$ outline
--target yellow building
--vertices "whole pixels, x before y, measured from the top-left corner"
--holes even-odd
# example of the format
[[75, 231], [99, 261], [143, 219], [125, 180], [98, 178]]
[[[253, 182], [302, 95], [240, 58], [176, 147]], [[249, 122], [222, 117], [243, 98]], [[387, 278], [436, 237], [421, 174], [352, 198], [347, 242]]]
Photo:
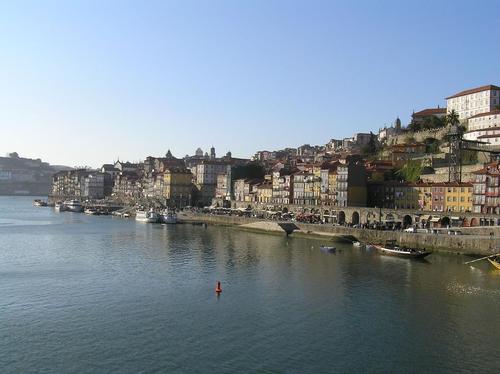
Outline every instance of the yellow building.
[[444, 189], [444, 211], [455, 212], [468, 212], [472, 211], [472, 184], [468, 183], [443, 183]]
[[191, 205], [192, 183], [192, 174], [190, 170], [185, 168], [167, 168], [164, 172], [164, 176], [163, 197], [166, 199], [169, 206], [180, 207]]
[[270, 203], [272, 202], [273, 192], [273, 184], [269, 181], [265, 181], [257, 186], [257, 201], [260, 203]]

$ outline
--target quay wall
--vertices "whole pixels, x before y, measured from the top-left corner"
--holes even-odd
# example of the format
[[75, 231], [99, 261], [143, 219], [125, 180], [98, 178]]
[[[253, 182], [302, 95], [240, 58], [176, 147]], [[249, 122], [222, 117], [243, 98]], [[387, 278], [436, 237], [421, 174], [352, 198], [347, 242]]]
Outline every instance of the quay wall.
[[[341, 226], [323, 225], [316, 224], [294, 223], [300, 230], [295, 232], [290, 236], [307, 236], [316, 237], [320, 236], [326, 240], [336, 240], [350, 238], [356, 239], [362, 242], [373, 243], [382, 243], [388, 240], [395, 240], [401, 245], [410, 246], [416, 248], [424, 248], [434, 251], [473, 255], [488, 255], [500, 251], [500, 235], [456, 235], [434, 234], [407, 233], [399, 231], [384, 231], [378, 230], [358, 229]], [[212, 224], [231, 226], [239, 226], [255, 222], [270, 222], [269, 230], [262, 224], [254, 227], [253, 231], [270, 232], [276, 233], [275, 227], [276, 221], [267, 221], [260, 219], [231, 216], [221, 216], [202, 214], [190, 214], [178, 217], [185, 222], [201, 222]]]

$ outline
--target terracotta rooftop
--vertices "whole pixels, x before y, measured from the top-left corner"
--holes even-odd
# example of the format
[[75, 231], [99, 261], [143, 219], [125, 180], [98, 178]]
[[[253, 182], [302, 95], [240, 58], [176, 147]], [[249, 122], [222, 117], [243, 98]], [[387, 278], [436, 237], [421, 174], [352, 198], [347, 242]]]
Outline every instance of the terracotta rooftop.
[[446, 114], [446, 108], [427, 108], [429, 109], [425, 109], [418, 112], [413, 113], [412, 117], [422, 117], [440, 114]]
[[447, 99], [449, 99], [467, 95], [488, 90], [500, 90], [500, 87], [493, 85], [484, 85], [486, 86], [482, 86], [475, 88], [471, 89], [462, 91], [456, 94], [446, 98]]

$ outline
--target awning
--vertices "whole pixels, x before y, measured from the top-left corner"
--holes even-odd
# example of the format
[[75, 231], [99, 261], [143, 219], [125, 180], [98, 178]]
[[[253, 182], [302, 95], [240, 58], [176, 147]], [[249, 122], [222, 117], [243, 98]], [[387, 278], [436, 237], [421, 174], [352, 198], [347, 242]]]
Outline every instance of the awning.
[[422, 215], [420, 218], [420, 220], [424, 220], [427, 221], [429, 220], [431, 216], [429, 215]]
[[461, 220], [461, 218], [459, 217], [451, 217], [451, 220]]
[[441, 217], [434, 217], [429, 221], [434, 222], [439, 222], [440, 218]]

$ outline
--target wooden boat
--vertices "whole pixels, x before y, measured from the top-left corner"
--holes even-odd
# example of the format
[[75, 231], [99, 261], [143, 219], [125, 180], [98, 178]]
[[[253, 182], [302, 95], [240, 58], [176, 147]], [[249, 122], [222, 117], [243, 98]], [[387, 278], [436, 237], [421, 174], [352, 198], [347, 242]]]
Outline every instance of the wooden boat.
[[320, 250], [324, 252], [331, 253], [335, 252], [336, 250], [336, 248], [332, 246], [320, 246]]
[[376, 248], [381, 254], [386, 255], [407, 258], [423, 258], [431, 254], [429, 251], [410, 248], [398, 246], [395, 240], [388, 240], [385, 245], [375, 244], [371, 245]]
[[486, 256], [484, 257], [466, 262], [465, 263], [465, 264], [469, 264], [480, 261], [484, 260], [488, 260], [495, 268], [496, 269], [500, 270], [500, 254], [498, 253], [494, 253], [496, 254]]
[[496, 255], [498, 256], [491, 257], [487, 259], [496, 269], [500, 270], [500, 255]]

